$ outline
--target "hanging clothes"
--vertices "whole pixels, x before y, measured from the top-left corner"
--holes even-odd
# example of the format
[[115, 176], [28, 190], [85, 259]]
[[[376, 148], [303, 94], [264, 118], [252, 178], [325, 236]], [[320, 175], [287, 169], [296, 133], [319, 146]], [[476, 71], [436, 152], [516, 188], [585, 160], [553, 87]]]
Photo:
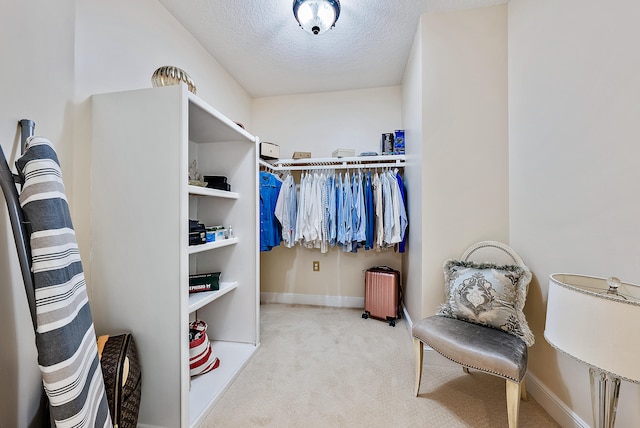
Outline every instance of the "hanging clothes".
[[302, 239], [303, 219], [304, 207], [308, 199], [306, 195], [306, 185], [305, 174], [302, 172], [300, 180], [299, 195], [297, 209], [296, 220], [295, 235], [294, 243], [299, 243]]
[[336, 205], [337, 193], [335, 172], [331, 172], [328, 177], [325, 185], [328, 199], [327, 208], [328, 235], [329, 245], [332, 247], [336, 245], [337, 229], [337, 216]]
[[375, 228], [374, 247], [378, 252], [382, 249], [384, 237], [384, 226], [383, 203], [382, 181], [380, 179], [380, 175], [376, 172], [374, 176], [373, 184], [374, 194], [375, 216]]
[[363, 177], [360, 170], [355, 181], [353, 200], [354, 211], [355, 215], [354, 224], [354, 240], [353, 238], [354, 246], [353, 251], [355, 252], [358, 247], [364, 247], [364, 243], [366, 242], [366, 217], [364, 195]]
[[345, 220], [344, 203], [344, 199], [343, 178], [341, 173], [336, 180], [336, 212], [337, 228], [336, 245], [342, 246], [344, 242], [345, 236]]
[[384, 172], [381, 176], [383, 199], [383, 240], [381, 243], [381, 247], [387, 247], [392, 244], [393, 231], [395, 220], [393, 208], [393, 203], [392, 190], [389, 181], [388, 173]]
[[317, 212], [320, 204], [318, 200], [318, 187], [316, 181], [315, 174], [308, 173], [301, 176], [300, 197], [298, 207], [298, 215], [297, 219], [298, 229], [296, 233], [296, 242], [308, 248], [314, 248], [320, 234], [322, 212]]
[[373, 193], [371, 175], [371, 171], [368, 171], [365, 175], [364, 195], [365, 215], [365, 250], [369, 250], [374, 248], [375, 217], [375, 213], [373, 197]]
[[353, 238], [353, 214], [352, 210], [353, 202], [353, 194], [349, 171], [345, 175], [343, 185], [343, 205], [342, 209], [343, 213], [344, 231], [345, 231], [342, 243], [343, 251], [350, 252], [351, 250], [351, 242]]
[[322, 211], [321, 224], [320, 249], [322, 254], [328, 252], [329, 246], [329, 193], [327, 189], [328, 176], [323, 173], [318, 183], [320, 188], [321, 198], [321, 202], [320, 207]]
[[286, 247], [291, 249], [295, 244], [295, 235], [297, 216], [297, 193], [296, 186], [292, 174], [287, 174], [282, 184], [277, 200], [274, 213], [281, 226], [281, 233], [283, 242]]
[[406, 200], [405, 191], [403, 180], [399, 172], [400, 171], [396, 171], [396, 178], [400, 192], [401, 198], [402, 207], [404, 210], [404, 217], [401, 216], [401, 228], [402, 240], [399, 244], [398, 248], [398, 252], [404, 253], [406, 248], [406, 230], [408, 225], [408, 221]]
[[402, 241], [401, 230], [402, 215], [400, 197], [397, 181], [395, 174], [388, 170], [387, 175], [390, 190], [392, 207], [391, 205], [392, 214], [391, 215], [393, 222], [391, 229], [391, 238], [388, 244], [396, 244]]
[[321, 248], [323, 215], [322, 194], [322, 187], [324, 187], [323, 179], [325, 175], [316, 172], [313, 176], [313, 195], [312, 195], [314, 203], [312, 210], [313, 222], [312, 234], [310, 238], [309, 248]]
[[260, 199], [260, 251], [269, 251], [274, 247], [279, 246], [281, 241], [281, 227], [275, 215], [275, 209], [282, 182], [276, 175], [261, 170], [259, 179]]
[[[320, 249], [321, 253], [326, 253], [330, 247], [339, 246], [346, 252], [356, 252], [360, 249], [379, 251], [392, 248], [404, 253], [406, 233], [408, 225], [404, 184], [398, 169], [392, 170], [387, 169], [379, 172], [348, 171], [339, 174], [328, 170], [301, 173], [299, 191], [296, 191], [296, 185], [291, 174], [287, 174], [283, 181], [273, 174], [261, 172], [260, 179], [261, 213], [261, 251], [267, 251], [283, 242], [289, 249], [297, 244], [308, 248]], [[269, 208], [273, 205], [272, 214]]]

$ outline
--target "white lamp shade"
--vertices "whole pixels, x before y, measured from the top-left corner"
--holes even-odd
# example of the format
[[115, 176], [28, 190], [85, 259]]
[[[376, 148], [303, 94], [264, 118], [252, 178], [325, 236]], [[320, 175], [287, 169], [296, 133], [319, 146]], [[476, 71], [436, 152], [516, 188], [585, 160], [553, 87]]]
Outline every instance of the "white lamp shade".
[[624, 295], [626, 299], [608, 294], [609, 285], [605, 279], [601, 278], [570, 274], [551, 274], [549, 282], [546, 323], [544, 337], [552, 346], [578, 360], [631, 382], [640, 383], [640, 286], [623, 282], [618, 289], [619, 295]]

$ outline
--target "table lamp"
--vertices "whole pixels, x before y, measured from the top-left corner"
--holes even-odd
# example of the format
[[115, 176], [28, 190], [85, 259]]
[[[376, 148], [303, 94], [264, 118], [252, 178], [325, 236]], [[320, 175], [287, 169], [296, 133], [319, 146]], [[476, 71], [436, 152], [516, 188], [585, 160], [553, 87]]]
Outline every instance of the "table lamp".
[[608, 279], [572, 274], [555, 273], [550, 276], [545, 330], [544, 334], [545, 340], [556, 349], [589, 366], [592, 406], [595, 426], [599, 428], [610, 428], [614, 426], [621, 380], [640, 384], [640, 286], [622, 282], [614, 276]]

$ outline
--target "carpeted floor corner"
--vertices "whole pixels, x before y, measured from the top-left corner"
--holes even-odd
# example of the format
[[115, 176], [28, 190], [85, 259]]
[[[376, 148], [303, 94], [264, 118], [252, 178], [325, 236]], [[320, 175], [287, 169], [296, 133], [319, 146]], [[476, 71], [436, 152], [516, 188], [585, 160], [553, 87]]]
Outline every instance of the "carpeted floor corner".
[[[412, 342], [404, 320], [400, 320], [394, 328], [386, 323], [361, 317], [362, 310], [279, 304], [261, 305], [261, 348], [216, 405], [203, 423], [204, 427], [432, 427], [462, 427], [485, 428], [507, 427], [506, 401], [504, 381], [496, 377], [472, 371], [467, 375], [458, 367], [424, 366], [420, 397], [413, 397], [414, 369]], [[520, 402], [520, 428], [560, 427], [530, 396], [529, 402]]]

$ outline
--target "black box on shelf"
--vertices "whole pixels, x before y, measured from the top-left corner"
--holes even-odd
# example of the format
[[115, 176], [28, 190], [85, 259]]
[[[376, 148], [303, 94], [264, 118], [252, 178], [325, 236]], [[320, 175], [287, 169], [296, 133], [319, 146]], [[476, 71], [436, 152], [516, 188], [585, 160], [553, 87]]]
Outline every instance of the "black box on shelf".
[[197, 245], [206, 243], [206, 232], [191, 232], [193, 233], [189, 233], [189, 245]]
[[230, 191], [231, 189], [231, 187], [229, 183], [208, 183], [207, 187], [209, 188], [226, 191]]
[[203, 178], [205, 182], [209, 184], [218, 183], [227, 183], [227, 178], [226, 176], [212, 175], [205, 175]]
[[221, 272], [215, 272], [209, 273], [197, 274], [189, 275], [189, 293], [193, 293], [211, 291], [215, 291], [219, 290], [219, 283]]
[[227, 176], [214, 176], [204, 175], [203, 180], [207, 183], [207, 187], [220, 190], [230, 191], [231, 187], [227, 180]]
[[196, 245], [206, 243], [206, 230], [204, 225], [196, 220], [191, 220], [190, 218], [189, 223], [189, 245]]

